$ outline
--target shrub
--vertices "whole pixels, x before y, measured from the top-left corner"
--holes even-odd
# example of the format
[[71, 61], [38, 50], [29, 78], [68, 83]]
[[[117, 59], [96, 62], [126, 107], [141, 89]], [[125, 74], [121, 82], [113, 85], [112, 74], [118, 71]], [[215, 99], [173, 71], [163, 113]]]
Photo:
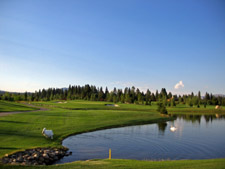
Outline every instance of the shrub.
[[158, 105], [157, 111], [161, 113], [162, 114], [168, 114], [167, 110], [164, 104], [160, 102], [156, 105]]

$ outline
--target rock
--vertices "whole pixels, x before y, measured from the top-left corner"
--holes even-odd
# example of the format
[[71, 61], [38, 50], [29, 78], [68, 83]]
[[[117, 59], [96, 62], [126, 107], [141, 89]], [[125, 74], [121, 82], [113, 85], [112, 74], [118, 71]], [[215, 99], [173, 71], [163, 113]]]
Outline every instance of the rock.
[[39, 154], [36, 153], [32, 156], [35, 158], [39, 158]]
[[41, 158], [40, 156], [39, 161], [43, 161], [42, 162], [46, 160], [42, 157]]
[[38, 163], [36, 162], [34, 162], [33, 165], [38, 165]]
[[27, 156], [27, 160], [33, 160], [35, 158], [33, 156], [29, 156], [28, 158]]
[[19, 152], [9, 155], [10, 154], [5, 154], [5, 156], [1, 159], [2, 163], [6, 164], [10, 164], [17, 165], [17, 164], [24, 165], [49, 165], [66, 155], [70, 155], [73, 153], [71, 152], [67, 153], [67, 150], [69, 149], [51, 148], [38, 148], [34, 149], [28, 149], [24, 151]]
[[16, 160], [16, 162], [23, 162], [23, 159], [20, 155]]
[[22, 156], [24, 157], [22, 158], [26, 159], [30, 156], [27, 154], [26, 154]]
[[26, 162], [22, 162], [21, 165], [26, 165]]
[[54, 158], [54, 161], [57, 161], [59, 159], [56, 155]]
[[44, 154], [48, 154], [50, 151], [51, 150], [44, 150]]
[[45, 162], [46, 164], [50, 164], [51, 161], [48, 159], [46, 159]]
[[47, 154], [50, 156], [48, 157], [52, 157], [52, 158], [56, 155], [52, 153]]
[[49, 158], [48, 154], [43, 154], [43, 157], [48, 159]]

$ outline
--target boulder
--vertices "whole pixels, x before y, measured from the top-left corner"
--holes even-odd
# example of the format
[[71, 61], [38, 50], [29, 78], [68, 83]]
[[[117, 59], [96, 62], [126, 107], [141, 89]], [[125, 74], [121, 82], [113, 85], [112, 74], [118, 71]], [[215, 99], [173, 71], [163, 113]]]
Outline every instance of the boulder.
[[2, 163], [6, 164], [21, 165], [49, 165], [62, 158], [63, 156], [72, 154], [72, 152], [68, 153], [66, 153], [68, 149], [50, 148], [35, 148], [37, 149], [32, 149], [19, 152], [9, 155], [10, 154], [5, 154], [5, 156], [1, 159]]

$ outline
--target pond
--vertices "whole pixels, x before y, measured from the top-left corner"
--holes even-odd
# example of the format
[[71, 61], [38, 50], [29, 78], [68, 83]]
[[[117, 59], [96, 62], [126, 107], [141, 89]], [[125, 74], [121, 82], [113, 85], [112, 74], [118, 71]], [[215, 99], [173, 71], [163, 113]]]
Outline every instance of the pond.
[[[108, 158], [108, 152], [110, 147], [112, 151], [112, 158], [117, 159], [126, 159], [149, 160], [168, 160], [191, 159], [225, 158], [225, 117], [217, 115], [200, 115], [198, 116], [188, 115], [182, 116], [175, 116], [175, 120], [162, 123], [155, 124], [141, 125], [118, 128], [102, 130], [98, 131], [71, 136], [65, 139], [62, 144], [67, 147], [72, 151], [72, 155], [64, 158], [57, 162], [59, 164], [78, 160], [99, 159], [103, 159]], [[176, 127], [176, 130], [172, 131], [170, 126]]]

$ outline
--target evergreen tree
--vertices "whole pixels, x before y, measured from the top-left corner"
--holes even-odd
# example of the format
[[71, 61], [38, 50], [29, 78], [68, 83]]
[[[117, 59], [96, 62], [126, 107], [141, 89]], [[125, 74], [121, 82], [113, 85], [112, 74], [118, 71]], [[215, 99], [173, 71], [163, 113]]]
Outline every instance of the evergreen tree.
[[158, 104], [157, 111], [160, 112], [162, 114], [168, 114], [167, 110], [165, 106], [162, 102], [158, 102], [157, 106]]
[[27, 90], [24, 95], [24, 100], [27, 101], [28, 99], [28, 97]]
[[201, 100], [201, 92], [199, 90], [198, 95], [198, 99]]
[[174, 107], [176, 106], [175, 99], [173, 97], [171, 100], [171, 106]]

